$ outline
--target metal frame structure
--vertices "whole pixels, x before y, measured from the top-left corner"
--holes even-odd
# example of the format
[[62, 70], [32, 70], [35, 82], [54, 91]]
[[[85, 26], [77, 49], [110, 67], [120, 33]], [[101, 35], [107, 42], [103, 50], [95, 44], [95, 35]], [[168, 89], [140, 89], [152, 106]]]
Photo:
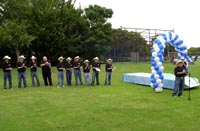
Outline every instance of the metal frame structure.
[[167, 29], [157, 29], [143, 28], [133, 28], [120, 26], [122, 27], [120, 27], [123, 31], [123, 29], [126, 30], [136, 32], [136, 33], [140, 33], [144, 38], [147, 42], [147, 44], [152, 44], [153, 43], [152, 38], [154, 38], [158, 35], [164, 32], [174, 32], [174, 29], [169, 30]]
[[[146, 40], [148, 45], [153, 45], [153, 39], [155, 38], [162, 33], [167, 32], [174, 32], [174, 29], [158, 29], [142, 28], [137, 28], [125, 27], [121, 26], [121, 28], [120, 26], [121, 30], [125, 30], [132, 31], [138, 33]], [[138, 44], [140, 43], [136, 43], [136, 48], [138, 48]], [[168, 45], [167, 48], [168, 51], [166, 52], [169, 52], [169, 47]], [[139, 61], [141, 60], [136, 60], [136, 62]], [[122, 43], [121, 43], [122, 45], [124, 44]], [[136, 58], [138, 57], [137, 55]], [[169, 57], [169, 54], [168, 55]]]

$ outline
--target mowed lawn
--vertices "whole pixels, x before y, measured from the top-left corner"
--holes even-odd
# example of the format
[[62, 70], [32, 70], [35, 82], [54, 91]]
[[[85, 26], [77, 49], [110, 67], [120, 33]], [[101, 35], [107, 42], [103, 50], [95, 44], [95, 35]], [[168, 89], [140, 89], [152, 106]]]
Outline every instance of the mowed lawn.
[[[113, 74], [111, 86], [105, 86], [103, 85], [105, 78], [104, 64], [102, 66], [102, 70], [100, 73], [100, 86], [75, 86], [56, 89], [57, 81], [57, 73], [56, 68], [52, 68], [53, 83], [54, 87], [46, 87], [44, 86], [41, 74], [41, 69], [39, 69], [40, 79], [42, 86], [38, 87], [31, 87], [31, 83], [29, 69], [27, 73], [28, 89], [17, 89], [17, 70], [12, 70], [13, 78], [13, 90], [0, 90], [0, 131], [148, 131], [162, 131], [196, 131], [200, 130], [200, 91], [199, 87], [191, 90], [191, 101], [188, 101], [188, 90], [184, 90], [184, 98], [175, 98], [171, 97], [172, 90], [165, 89], [162, 93], [154, 93], [151, 87], [125, 83], [121, 80], [124, 73], [137, 72], [150, 72], [151, 63], [113, 63], [117, 67]], [[190, 66], [190, 73], [199, 79], [200, 66], [200, 62], [198, 62]], [[165, 63], [165, 72], [173, 73], [174, 64], [169, 63]], [[1, 71], [0, 83], [3, 85], [3, 75]]]

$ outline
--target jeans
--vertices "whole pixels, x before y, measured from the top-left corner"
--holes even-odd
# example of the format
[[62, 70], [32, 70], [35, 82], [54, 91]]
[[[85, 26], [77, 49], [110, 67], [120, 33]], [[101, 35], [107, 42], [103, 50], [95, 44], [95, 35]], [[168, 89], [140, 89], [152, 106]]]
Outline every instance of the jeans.
[[37, 85], [37, 86], [41, 86], [40, 85], [39, 77], [37, 71], [31, 71], [31, 76], [32, 82], [32, 86], [36, 86], [34, 78], [36, 79]]
[[106, 76], [105, 85], [110, 85], [111, 83], [111, 78], [112, 72], [106, 72]]
[[91, 84], [90, 79], [90, 73], [89, 72], [85, 72], [84, 74], [85, 82], [86, 85], [90, 85]]
[[183, 92], [185, 79], [183, 78], [185, 77], [177, 77], [176, 76], [175, 81], [174, 87], [173, 94], [171, 95], [176, 96], [177, 92], [179, 97], [180, 96], [181, 96]]
[[82, 85], [82, 80], [81, 71], [79, 70], [74, 70], [75, 80], [75, 85], [78, 85], [78, 77], [81, 85]]
[[12, 86], [12, 76], [11, 72], [4, 72], [4, 86], [3, 84], [5, 90], [6, 88], [7, 78], [9, 82], [9, 87], [11, 90]]
[[96, 79], [96, 85], [99, 85], [99, 72], [97, 71], [93, 71], [92, 78], [92, 85], [94, 85], [95, 81], [95, 77]]
[[72, 74], [72, 72], [70, 71], [66, 71], [66, 75], [67, 83], [68, 86], [71, 86]]
[[[58, 71], [58, 86], [65, 86], [64, 85], [64, 71]], [[61, 85], [60, 84], [61, 82]]]
[[26, 79], [26, 73], [24, 72], [18, 72], [18, 88], [21, 88], [21, 83], [23, 78], [24, 88], [28, 87], [27, 86]]

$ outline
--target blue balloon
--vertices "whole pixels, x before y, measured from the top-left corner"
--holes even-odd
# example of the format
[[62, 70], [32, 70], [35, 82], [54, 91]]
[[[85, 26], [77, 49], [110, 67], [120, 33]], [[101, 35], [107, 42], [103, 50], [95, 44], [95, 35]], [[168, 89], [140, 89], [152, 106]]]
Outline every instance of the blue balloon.
[[158, 57], [162, 58], [161, 57], [164, 55], [162, 53], [158, 53]]
[[181, 55], [185, 57], [186, 58], [189, 56], [186, 54], [181, 53]]
[[151, 83], [154, 83], [152, 84], [156, 83], [156, 80], [155, 79], [151, 79]]
[[159, 70], [156, 72], [160, 75], [163, 73], [161, 72], [163, 71]]
[[183, 44], [183, 40], [181, 40], [177, 42], [176, 45], [177, 46], [181, 46], [179, 45]]
[[176, 44], [174, 43], [179, 37], [177, 34], [173, 40], [171, 40], [171, 43]]
[[164, 58], [162, 56], [160, 59], [160, 62], [164, 63], [162, 62], [164, 62]]
[[164, 39], [166, 42], [167, 40], [166, 34], [161, 34], [161, 35]]
[[158, 52], [163, 54], [162, 55], [164, 54], [164, 49], [163, 49]]
[[181, 47], [180, 50], [182, 51], [187, 49], [187, 47]]
[[159, 67], [158, 66], [154, 66], [154, 68], [157, 72], [159, 69]]
[[152, 66], [156, 66], [156, 62], [152, 62]]
[[151, 57], [151, 61], [154, 61], [155, 58], [153, 57]]
[[153, 83], [153, 87], [156, 88], [158, 87], [158, 83]]
[[159, 75], [159, 77], [162, 81], [164, 78], [164, 77], [161, 73], [161, 75]]
[[164, 48], [165, 47], [161, 44], [162, 45], [159, 45], [160, 50], [163, 50]]
[[160, 45], [163, 43], [158, 39], [155, 39], [154, 42], [155, 43], [159, 46]]
[[172, 37], [172, 32], [169, 32], [169, 38], [171, 41]]
[[153, 50], [152, 48], [151, 53], [155, 52], [154, 48]]
[[154, 79], [155, 78], [153, 73], [151, 76], [151, 79]]

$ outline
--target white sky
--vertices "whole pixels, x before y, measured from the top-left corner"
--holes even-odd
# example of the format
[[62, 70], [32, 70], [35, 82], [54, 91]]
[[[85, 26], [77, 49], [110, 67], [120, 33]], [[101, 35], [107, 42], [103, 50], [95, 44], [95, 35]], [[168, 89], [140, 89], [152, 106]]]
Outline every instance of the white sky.
[[175, 30], [175, 33], [179, 35], [187, 45], [189, 47], [200, 47], [200, 20], [199, 15], [200, 11], [199, 4], [199, 0], [76, 0], [76, 5], [80, 4], [83, 9], [89, 6], [87, 5], [92, 5], [96, 4], [107, 8], [111, 8], [114, 12], [113, 17], [109, 20], [112, 24], [113, 28], [120, 28], [120, 26], [126, 27], [139, 28], [150, 28]]

